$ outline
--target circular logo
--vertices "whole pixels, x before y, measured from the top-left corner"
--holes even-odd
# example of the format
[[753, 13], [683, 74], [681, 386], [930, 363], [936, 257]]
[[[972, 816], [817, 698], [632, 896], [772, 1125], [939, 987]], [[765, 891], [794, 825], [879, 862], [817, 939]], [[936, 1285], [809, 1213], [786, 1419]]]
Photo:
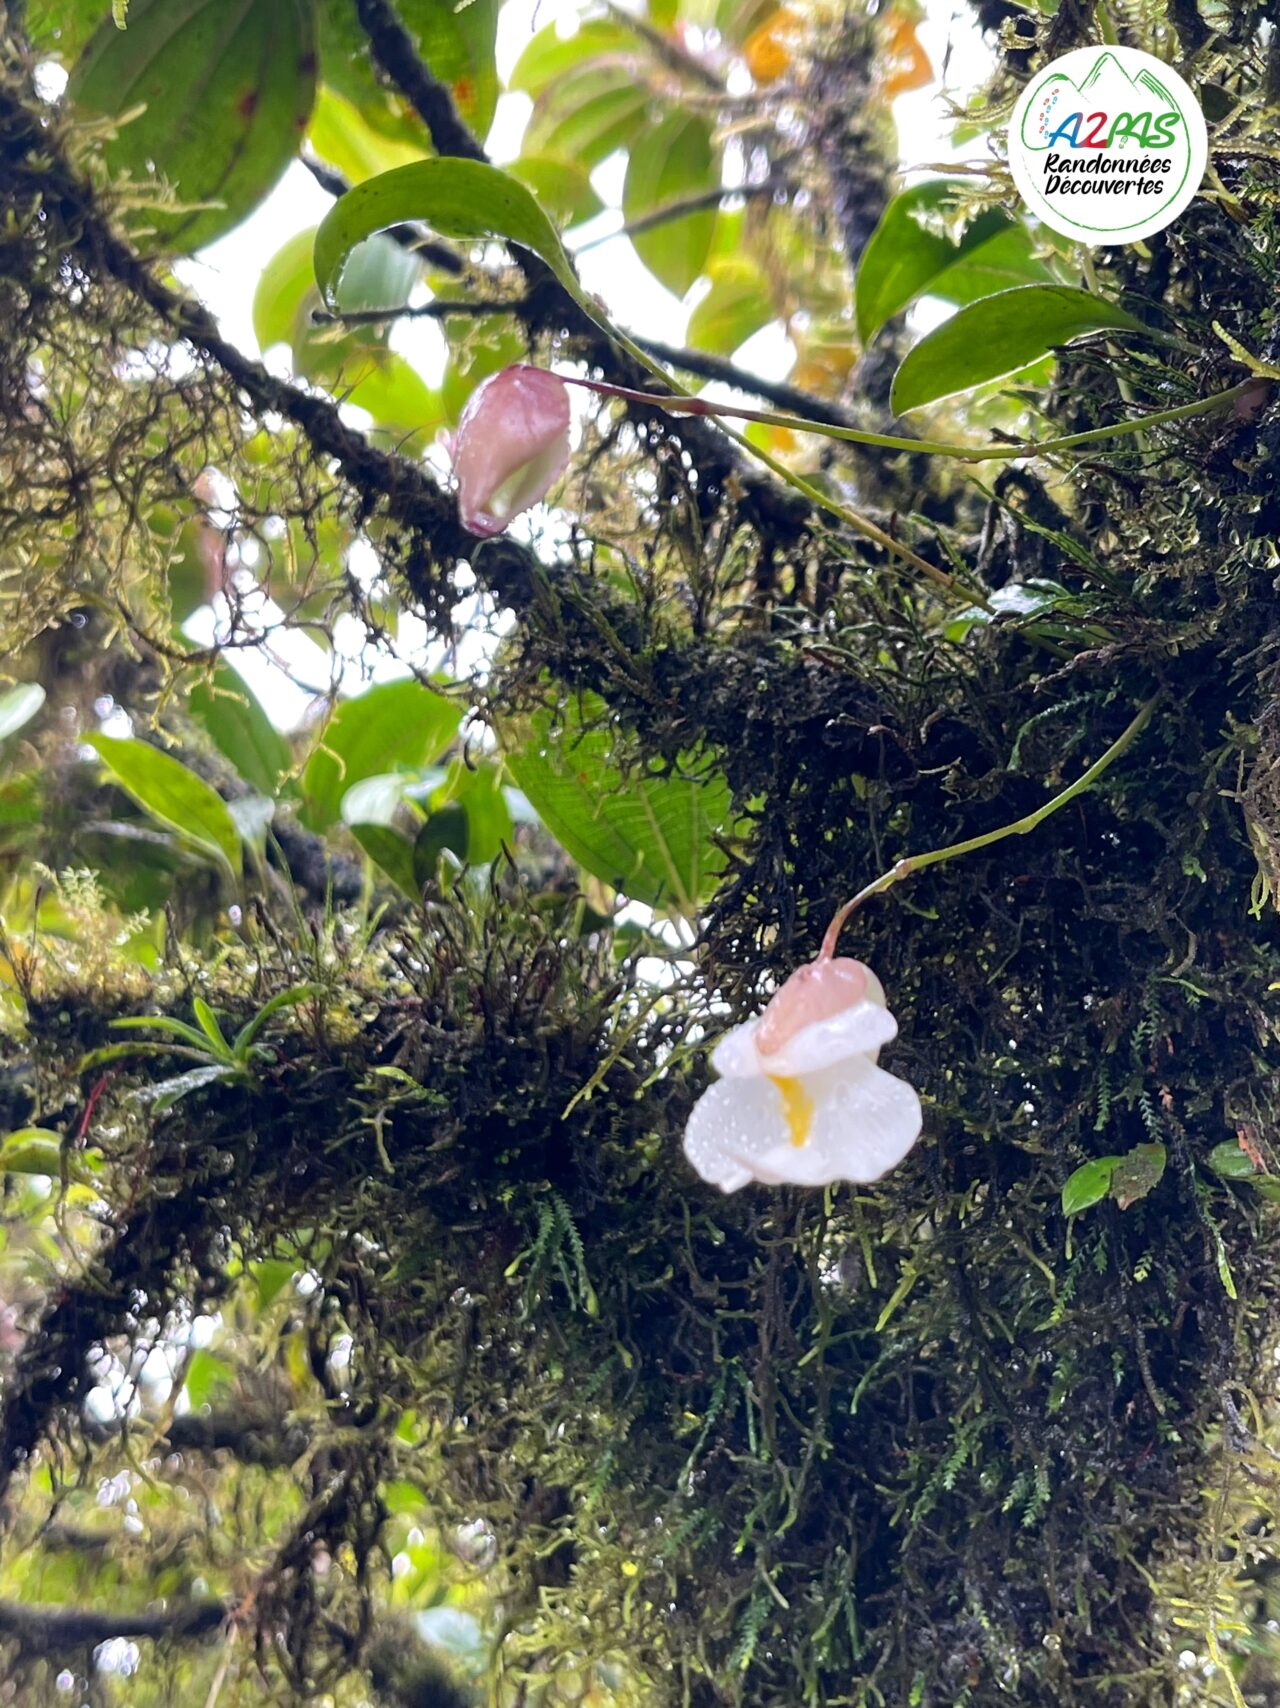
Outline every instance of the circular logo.
[[1035, 215], [1053, 230], [1092, 245], [1132, 242], [1160, 230], [1184, 210], [1200, 185], [1207, 161], [1207, 135], [1202, 111], [1186, 82], [1163, 62], [1140, 50], [1116, 46], [1079, 48], [1052, 61], [1025, 88], [1013, 112], [1008, 137], [1010, 167], [1019, 190]]

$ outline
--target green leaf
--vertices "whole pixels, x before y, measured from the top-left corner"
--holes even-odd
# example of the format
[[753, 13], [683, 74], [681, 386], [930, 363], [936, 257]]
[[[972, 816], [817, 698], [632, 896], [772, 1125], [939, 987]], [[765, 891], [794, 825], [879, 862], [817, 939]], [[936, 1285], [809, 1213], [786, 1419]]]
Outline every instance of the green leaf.
[[58, 1178], [61, 1172], [62, 1140], [57, 1133], [41, 1128], [25, 1128], [7, 1134], [0, 1143], [0, 1173], [38, 1174]]
[[569, 71], [595, 60], [626, 55], [634, 57], [640, 53], [640, 45], [636, 36], [619, 17], [588, 20], [581, 24], [574, 34], [565, 37], [557, 23], [549, 24], [535, 34], [523, 50], [508, 81], [508, 89], [536, 98]]
[[1011, 374], [1076, 338], [1102, 329], [1147, 334], [1141, 323], [1113, 302], [1089, 292], [1061, 285], [1031, 284], [1003, 291], [970, 304], [920, 341], [901, 363], [892, 385], [891, 406], [899, 414]]
[[336, 201], [316, 232], [314, 251], [315, 274], [326, 303], [336, 307], [340, 282], [354, 246], [377, 232], [405, 221], [423, 221], [448, 238], [496, 237], [516, 242], [540, 255], [577, 301], [584, 297], [555, 227], [529, 191], [512, 177], [485, 163], [458, 159], [434, 159], [404, 166], [357, 185]]
[[1133, 1203], [1149, 1194], [1159, 1182], [1165, 1170], [1167, 1158], [1166, 1147], [1161, 1143], [1152, 1142], [1139, 1144], [1119, 1159], [1113, 1168], [1110, 1186], [1111, 1195], [1122, 1210], [1128, 1209]]
[[321, 987], [314, 983], [303, 983], [281, 991], [267, 1001], [238, 1032], [232, 1046], [232, 1052], [237, 1060], [243, 1061], [262, 1027], [277, 1013], [288, 1007], [296, 1006], [319, 993]]
[[[358, 183], [381, 172], [426, 156], [427, 151], [420, 141], [402, 134], [389, 135], [354, 102], [325, 83], [318, 90], [307, 134], [308, 143], [320, 158], [335, 167], [349, 184]], [[370, 97], [376, 102], [380, 100], [380, 92], [373, 90]]]
[[293, 762], [289, 746], [250, 689], [229, 666], [219, 664], [209, 680], [196, 683], [189, 696], [189, 708], [221, 752], [245, 781], [265, 796], [274, 797], [282, 777]]
[[[101, 149], [108, 168], [145, 184], [154, 172], [171, 185], [188, 212], [147, 211], [154, 247], [197, 249], [238, 225], [266, 195], [297, 151], [315, 94], [316, 56], [312, 9], [307, 0], [133, 0], [127, 32], [106, 17], [73, 69], [68, 94], [82, 112], [121, 119], [143, 106]], [[190, 208], [196, 203], [217, 202], [218, 207]]]
[[46, 699], [46, 692], [40, 684], [32, 682], [19, 684], [0, 696], [0, 743], [16, 732], [37, 714]]
[[711, 288], [692, 310], [687, 329], [687, 340], [690, 345], [715, 354], [731, 355], [744, 341], [776, 317], [764, 272], [753, 262], [741, 256], [712, 261], [707, 270]]
[[45, 54], [54, 53], [66, 64], [74, 60], [110, 11], [106, 0], [28, 0], [23, 16], [23, 25], [29, 40]]
[[1098, 1203], [1108, 1195], [1114, 1170], [1122, 1159], [1114, 1155], [1090, 1160], [1079, 1167], [1069, 1176], [1062, 1189], [1062, 1207], [1065, 1215], [1074, 1215]]
[[1228, 1140], [1218, 1144], [1210, 1152], [1207, 1161], [1209, 1168], [1223, 1178], [1231, 1180], [1249, 1180], [1256, 1176], [1258, 1172], [1252, 1160], [1236, 1141]]
[[645, 81], [624, 65], [607, 62], [585, 65], [570, 72], [538, 98], [522, 145], [527, 152], [575, 159], [590, 171], [619, 148], [628, 148], [643, 131], [654, 101]]
[[258, 1308], [264, 1310], [273, 1303], [286, 1286], [291, 1285], [300, 1265], [289, 1259], [264, 1259], [251, 1262], [247, 1267], [256, 1284]]
[[172, 828], [204, 854], [228, 867], [237, 878], [241, 872], [241, 838], [227, 806], [215, 790], [171, 755], [141, 741], [95, 735], [87, 738], [123, 789], [156, 819]]
[[[700, 193], [720, 185], [720, 158], [712, 146], [710, 128], [705, 118], [676, 110], [638, 139], [632, 148], [623, 191], [623, 213], [628, 224]], [[683, 297], [704, 268], [713, 239], [717, 209], [707, 208], [662, 223], [632, 236], [632, 244], [647, 268], [676, 295]]]
[[987, 626], [1002, 619], [1032, 619], [1060, 613], [1070, 616], [1086, 616], [1090, 610], [1089, 602], [1057, 583], [1049, 580], [1028, 579], [1024, 582], [1010, 583], [988, 595], [987, 608], [976, 606], [963, 608], [947, 625], [944, 632], [948, 640], [959, 641], [972, 629]]
[[231, 1047], [224, 1035], [212, 1010], [202, 998], [196, 997], [193, 1002], [193, 1010], [200, 1028], [218, 1056], [231, 1060]]
[[704, 760], [697, 763], [695, 775], [656, 775], [635, 770], [620, 771], [614, 759], [615, 743], [606, 724], [603, 704], [596, 696], [587, 695], [557, 716], [545, 708], [523, 723], [502, 730], [509, 770], [550, 831], [588, 872], [636, 901], [694, 916], [698, 903], [713, 892], [726, 858], [712, 838], [731, 827], [731, 798], [727, 782]]
[[504, 844], [510, 845], [513, 834], [513, 821], [502, 783], [503, 772], [501, 766], [485, 762], [470, 770], [461, 759], [456, 760], [442, 792], [445, 799], [456, 802], [463, 808], [466, 818], [465, 860], [471, 865], [487, 865], [498, 856]]
[[226, 1360], [202, 1348], [196, 1348], [187, 1363], [184, 1387], [192, 1411], [199, 1411], [215, 1397], [228, 1391], [233, 1385], [232, 1371]]
[[224, 1082], [235, 1078], [237, 1070], [228, 1064], [212, 1064], [195, 1068], [165, 1080], [138, 1089], [134, 1094], [138, 1101], [153, 1104], [158, 1114], [168, 1110], [189, 1093], [216, 1083]]
[[891, 202], [869, 241], [857, 271], [855, 301], [858, 335], [864, 347], [891, 318], [926, 292], [958, 303], [1021, 282], [1051, 279], [1048, 269], [1033, 256], [1028, 230], [1000, 209], [985, 210], [956, 233], [951, 228], [957, 196], [965, 187], [959, 180], [941, 179], [910, 186]]
[[414, 878], [419, 894], [423, 885], [436, 882], [440, 856], [446, 852], [451, 853], [464, 866], [468, 859], [469, 837], [468, 818], [464, 807], [456, 802], [447, 804], [431, 814], [419, 832], [413, 847], [413, 866]]
[[603, 212], [604, 204], [592, 186], [589, 175], [583, 166], [559, 157], [530, 154], [511, 162], [507, 168], [510, 174], [529, 189], [552, 218], [567, 228], [584, 222]]
[[339, 818], [342, 798], [354, 783], [397, 766], [416, 767], [436, 759], [455, 735], [462, 715], [458, 706], [412, 679], [375, 685], [357, 698], [342, 702], [331, 717], [302, 777], [303, 820], [312, 830], [322, 830]]
[[365, 853], [408, 899], [416, 902], [420, 899], [420, 889], [416, 878], [413, 845], [405, 835], [389, 825], [371, 822], [351, 824], [351, 834]]

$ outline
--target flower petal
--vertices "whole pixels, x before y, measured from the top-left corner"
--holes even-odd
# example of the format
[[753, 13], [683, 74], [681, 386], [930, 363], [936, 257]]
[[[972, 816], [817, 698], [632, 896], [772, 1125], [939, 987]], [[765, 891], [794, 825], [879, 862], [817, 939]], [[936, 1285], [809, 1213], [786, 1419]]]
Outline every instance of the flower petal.
[[761, 1075], [766, 1072], [755, 1045], [755, 1038], [760, 1022], [754, 1019], [728, 1031], [719, 1039], [711, 1054], [711, 1065], [722, 1078], [737, 1078]]
[[872, 999], [869, 992], [868, 999], [827, 1018], [804, 1027], [775, 1052], [761, 1058], [762, 1070], [776, 1077], [794, 1077], [816, 1073], [853, 1056], [870, 1056], [897, 1035], [897, 1024], [892, 1014], [881, 1004]]
[[919, 1096], [907, 1082], [877, 1067], [865, 1057], [852, 1057], [821, 1073], [806, 1077], [803, 1084], [815, 1103], [812, 1138], [804, 1150], [812, 1152], [817, 1184], [840, 1178], [860, 1183], [875, 1181], [900, 1163], [915, 1144], [923, 1127]]
[[812, 1104], [808, 1138], [796, 1144], [783, 1091], [772, 1079], [739, 1077], [722, 1080], [709, 1088], [692, 1110], [684, 1142], [686, 1156], [703, 1179], [729, 1193], [753, 1180], [769, 1184], [825, 1185], [837, 1180], [865, 1183], [878, 1179], [904, 1159], [921, 1132], [922, 1114], [918, 1097], [910, 1085], [876, 1067], [866, 1056], [856, 1055], [796, 1082], [799, 1104]]
[[712, 1085], [698, 1101], [690, 1115], [684, 1139], [685, 1155], [698, 1174], [707, 1182], [729, 1193], [759, 1177], [746, 1159], [787, 1139], [780, 1093], [765, 1079], [726, 1078]]

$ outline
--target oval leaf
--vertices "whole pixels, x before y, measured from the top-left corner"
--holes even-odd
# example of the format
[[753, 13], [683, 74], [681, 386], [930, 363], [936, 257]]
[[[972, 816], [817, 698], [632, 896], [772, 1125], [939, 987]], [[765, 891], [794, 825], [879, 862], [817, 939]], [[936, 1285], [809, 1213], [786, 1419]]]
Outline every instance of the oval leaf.
[[588, 872], [634, 900], [690, 916], [714, 889], [726, 858], [713, 838], [731, 823], [731, 797], [726, 780], [703, 763], [701, 777], [623, 773], [615, 763], [615, 742], [607, 726], [589, 727], [604, 715], [601, 701], [584, 694], [580, 710], [573, 706], [557, 717], [545, 709], [504, 732], [508, 769], [551, 833]]
[[155, 818], [177, 831], [186, 840], [239, 876], [241, 871], [241, 837], [227, 805], [210, 785], [172, 756], [143, 741], [94, 735], [87, 738], [122, 788]]
[[1161, 1142], [1140, 1143], [1118, 1160], [1112, 1172], [1110, 1191], [1122, 1211], [1128, 1209], [1133, 1203], [1149, 1194], [1159, 1182], [1164, 1172], [1167, 1158], [1166, 1148]]
[[437, 758], [453, 737], [461, 720], [461, 709], [442, 696], [412, 679], [376, 685], [358, 697], [342, 702], [332, 715], [301, 779], [305, 804], [301, 815], [307, 827], [320, 832], [339, 818], [342, 799], [354, 783], [399, 766], [416, 767]]
[[[1007, 285], [1051, 278], [1046, 268], [1032, 256], [1027, 230], [1001, 209], [988, 209], [954, 232], [947, 217], [964, 185], [958, 180], [941, 179], [910, 186], [891, 202], [868, 243], [857, 272], [855, 302], [859, 337], [864, 345], [894, 316], [920, 295], [928, 293], [964, 302]], [[987, 281], [983, 290], [964, 291], [970, 269]]]
[[1252, 1160], [1236, 1141], [1228, 1140], [1220, 1143], [1211, 1150], [1207, 1160], [1209, 1168], [1223, 1178], [1233, 1180], [1244, 1180], [1253, 1178], [1258, 1172]]
[[730, 355], [745, 341], [775, 317], [775, 309], [769, 294], [768, 282], [760, 268], [747, 258], [734, 257], [713, 261], [707, 272], [712, 286], [693, 309], [688, 323], [687, 338], [691, 345], [715, 354]]
[[[296, 152], [315, 98], [316, 58], [312, 7], [304, 0], [135, 0], [124, 32], [107, 15], [74, 68], [68, 93], [82, 111], [128, 120], [102, 150], [109, 168], [143, 182], [156, 172], [174, 189], [186, 211], [152, 213], [156, 243], [195, 250], [239, 224], [267, 194]], [[196, 208], [190, 204], [211, 202], [219, 206]]]
[[579, 303], [585, 299], [555, 228], [532, 194], [512, 177], [485, 163], [458, 159], [433, 159], [403, 166], [359, 184], [337, 200], [317, 230], [314, 247], [315, 274], [323, 297], [330, 307], [337, 307], [337, 290], [346, 262], [356, 245], [377, 232], [403, 222], [423, 221], [442, 235], [462, 239], [490, 237], [513, 241], [541, 256]]
[[1065, 1214], [1074, 1215], [1096, 1204], [1106, 1197], [1110, 1189], [1113, 1171], [1121, 1158], [1109, 1156], [1092, 1160], [1080, 1166], [1068, 1178], [1062, 1189], [1062, 1206]]
[[1079, 336], [1106, 329], [1145, 334], [1144, 325], [1114, 303], [1089, 292], [1059, 285], [1031, 284], [1003, 291], [970, 304], [920, 341], [906, 356], [894, 379], [890, 402], [897, 414], [1012, 374]]
[[288, 745], [250, 689], [228, 665], [218, 665], [209, 680], [197, 683], [191, 690], [188, 705], [221, 753], [228, 759], [240, 776], [264, 796], [272, 797], [293, 759]]
[[[701, 116], [675, 111], [646, 133], [631, 150], [623, 195], [623, 213], [629, 225], [700, 193], [716, 189], [720, 183], [719, 159], [712, 146], [710, 126]], [[645, 265], [674, 294], [683, 297], [705, 266], [714, 233], [717, 209], [710, 207], [667, 220], [632, 235], [631, 242]]]
[[357, 823], [350, 826], [352, 835], [366, 854], [409, 900], [420, 901], [420, 890], [415, 877], [414, 850], [407, 838], [389, 825], [374, 823]]

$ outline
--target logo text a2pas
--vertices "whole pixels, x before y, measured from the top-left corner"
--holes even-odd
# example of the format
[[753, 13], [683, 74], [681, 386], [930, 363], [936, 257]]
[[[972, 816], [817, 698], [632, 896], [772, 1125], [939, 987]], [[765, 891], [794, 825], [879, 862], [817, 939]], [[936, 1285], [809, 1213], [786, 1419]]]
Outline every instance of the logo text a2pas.
[[1160, 61], [1139, 50], [1113, 47], [1079, 49], [1052, 62], [1025, 89], [1015, 109], [1009, 130], [1009, 157], [1015, 182], [1034, 213], [1052, 229], [1090, 244], [1133, 242], [1158, 230], [1182, 213], [1200, 184], [1207, 158], [1207, 139], [1202, 111], [1184, 80]]

